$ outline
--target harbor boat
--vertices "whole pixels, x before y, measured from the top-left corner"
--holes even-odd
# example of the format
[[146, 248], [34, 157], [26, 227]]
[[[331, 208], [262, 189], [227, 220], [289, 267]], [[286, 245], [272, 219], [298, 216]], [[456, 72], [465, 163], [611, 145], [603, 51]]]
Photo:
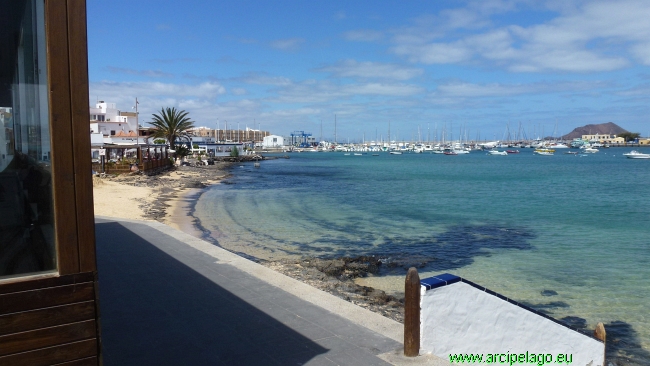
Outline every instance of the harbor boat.
[[361, 153], [354, 153], [355, 156], [360, 156], [364, 154]]
[[534, 154], [540, 155], [549, 156], [553, 155], [555, 151], [554, 149], [549, 149], [539, 148], [534, 151]]
[[349, 153], [344, 153], [345, 157], [346, 156], [352, 155]]
[[403, 153], [400, 151], [391, 151], [390, 154], [396, 155], [400, 155]]
[[564, 154], [574, 155], [578, 155], [579, 153], [580, 152], [572, 151], [566, 151], [568, 152], [564, 152]]
[[488, 151], [488, 155], [507, 155], [509, 154], [505, 151], [492, 150]]
[[506, 153], [509, 154], [516, 154], [520, 153], [519, 150], [506, 150]]
[[623, 154], [625, 156], [630, 159], [650, 159], [650, 154], [641, 153], [635, 150], [633, 150], [629, 153]]
[[456, 151], [452, 150], [447, 150], [443, 152], [446, 155], [458, 155], [458, 153]]
[[599, 150], [595, 148], [591, 147], [587, 147], [587, 148], [582, 149], [584, 153], [597, 153]]
[[379, 154], [372, 154], [372, 156], [379, 156]]
[[569, 148], [569, 146], [565, 144], [558, 142], [556, 143], [551, 144], [547, 147], [554, 149], [563, 148]]

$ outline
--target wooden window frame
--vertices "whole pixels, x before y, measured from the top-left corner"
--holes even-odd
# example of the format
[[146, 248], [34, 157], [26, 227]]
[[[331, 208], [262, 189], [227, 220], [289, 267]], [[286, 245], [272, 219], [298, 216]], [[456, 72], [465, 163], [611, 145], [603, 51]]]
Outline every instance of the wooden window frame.
[[89, 119], [88, 62], [86, 24], [86, 0], [45, 0], [45, 27], [47, 56], [49, 121], [51, 149], [51, 159], [55, 240], [57, 261], [56, 270], [52, 272], [20, 275], [0, 280], [0, 286], [12, 283], [90, 272], [96, 273], [96, 261], [94, 216], [90, 150]]

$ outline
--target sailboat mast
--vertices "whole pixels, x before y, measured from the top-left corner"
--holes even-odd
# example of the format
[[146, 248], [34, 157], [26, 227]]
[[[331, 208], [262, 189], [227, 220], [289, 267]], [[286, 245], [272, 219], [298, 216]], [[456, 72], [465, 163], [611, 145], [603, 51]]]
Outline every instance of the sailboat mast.
[[389, 145], [391, 141], [390, 136], [390, 120], [388, 123], [388, 139]]

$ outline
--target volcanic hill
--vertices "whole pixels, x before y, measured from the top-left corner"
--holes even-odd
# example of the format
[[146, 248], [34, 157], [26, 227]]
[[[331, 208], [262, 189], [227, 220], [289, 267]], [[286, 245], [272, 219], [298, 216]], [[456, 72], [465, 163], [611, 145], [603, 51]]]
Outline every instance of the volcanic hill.
[[622, 133], [629, 132], [612, 122], [606, 122], [608, 123], [596, 124], [591, 124], [580, 127], [575, 128], [572, 132], [561, 137], [561, 139], [566, 140], [571, 140], [575, 138], [580, 138], [584, 135], [592, 135], [596, 134], [605, 135], [613, 134], [616, 135]]

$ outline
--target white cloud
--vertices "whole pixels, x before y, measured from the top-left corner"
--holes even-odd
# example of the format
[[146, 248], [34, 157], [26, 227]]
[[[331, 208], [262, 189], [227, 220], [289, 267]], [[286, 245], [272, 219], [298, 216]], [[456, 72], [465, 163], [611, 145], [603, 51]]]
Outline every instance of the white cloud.
[[249, 84], [263, 85], [282, 86], [291, 85], [292, 81], [286, 77], [270, 76], [263, 74], [254, 73], [250, 73], [242, 77], [236, 79], [236, 80]]
[[225, 88], [220, 84], [213, 82], [207, 82], [195, 85], [185, 84], [175, 84], [155, 82], [125, 82], [103, 81], [90, 83], [90, 95], [92, 99], [91, 103], [94, 104], [94, 99], [103, 100], [107, 102], [116, 103], [117, 108], [124, 111], [133, 111], [136, 96], [139, 102], [139, 110], [142, 122], [149, 121], [151, 114], [157, 112], [163, 107], [175, 107], [187, 110], [193, 119], [202, 118], [209, 118], [209, 113], [201, 113], [214, 105], [214, 98], [225, 93]]
[[395, 96], [410, 96], [425, 92], [423, 88], [414, 85], [398, 84], [372, 83], [348, 86], [343, 88], [343, 92], [351, 96], [358, 95], [372, 95]]
[[473, 56], [473, 51], [462, 42], [448, 43], [450, 44], [440, 43], [433, 43], [422, 45], [400, 45], [393, 48], [393, 52], [399, 55], [406, 56], [411, 62], [429, 64], [434, 64], [457, 63], [467, 61]]
[[316, 71], [332, 73], [335, 77], [352, 78], [374, 78], [383, 79], [406, 80], [422, 75], [424, 70], [417, 68], [403, 66], [396, 64], [369, 62], [358, 62], [354, 60], [345, 60], [333, 65], [318, 68]]
[[349, 41], [367, 42], [371, 42], [380, 40], [385, 36], [382, 32], [374, 30], [360, 29], [362, 30], [354, 30], [343, 33], [343, 38]]
[[246, 89], [242, 88], [232, 88], [231, 91], [232, 94], [235, 95], [243, 95], [247, 94], [247, 93]]
[[[392, 40], [395, 44], [391, 51], [413, 62], [428, 64], [459, 63], [482, 61], [495, 64], [515, 72], [559, 71], [564, 72], [595, 72], [616, 70], [629, 66], [635, 60], [650, 65], [650, 52], [647, 47], [650, 36], [650, 3], [642, 0], [625, 0], [621, 1], [590, 1], [569, 7], [559, 6], [551, 1], [547, 6], [560, 13], [554, 18], [541, 24], [525, 25], [511, 24], [499, 27], [491, 26], [490, 15], [494, 12], [498, 13], [517, 9], [517, 2], [494, 1], [485, 3], [483, 7], [474, 5], [466, 8], [444, 11], [438, 16], [431, 19], [423, 17], [415, 21], [415, 25], [396, 31]], [[511, 19], [516, 19], [517, 14], [513, 13]], [[463, 30], [457, 34], [453, 30]]]
[[127, 91], [135, 96], [141, 95], [162, 96], [185, 97], [189, 97], [212, 98], [225, 93], [225, 88], [221, 85], [215, 82], [205, 82], [197, 85], [165, 83], [157, 82], [125, 82], [103, 81], [101, 82], [94, 82], [90, 84], [91, 95], [94, 93], [113, 93], [122, 94]]
[[439, 85], [434, 94], [439, 97], [444, 98], [449, 98], [460, 97], [465, 98], [494, 97], [515, 96], [519, 95], [532, 94], [536, 95], [550, 93], [575, 92], [580, 92], [605, 88], [611, 86], [609, 83], [601, 82], [595, 82], [576, 81], [572, 82], [564, 82], [546, 83], [542, 82], [525, 84], [508, 84], [498, 83], [480, 84], [464, 82], [452, 82]]
[[174, 77], [174, 75], [170, 73], [165, 72], [158, 70], [138, 70], [127, 68], [115, 67], [111, 66], [107, 66], [108, 71], [112, 73], [124, 74], [142, 76], [159, 78], [162, 77]]
[[400, 97], [413, 96], [424, 92], [425, 89], [415, 85], [388, 83], [357, 83], [341, 85], [325, 81], [308, 80], [301, 83], [294, 83], [276, 90], [277, 98], [271, 98], [271, 101], [287, 103], [320, 103], [338, 100], [344, 102], [349, 102], [350, 98], [379, 96], [386, 97]]
[[288, 51], [293, 51], [298, 49], [305, 40], [301, 38], [290, 38], [288, 39], [282, 39], [271, 41], [270, 44], [271, 47], [279, 50]]

